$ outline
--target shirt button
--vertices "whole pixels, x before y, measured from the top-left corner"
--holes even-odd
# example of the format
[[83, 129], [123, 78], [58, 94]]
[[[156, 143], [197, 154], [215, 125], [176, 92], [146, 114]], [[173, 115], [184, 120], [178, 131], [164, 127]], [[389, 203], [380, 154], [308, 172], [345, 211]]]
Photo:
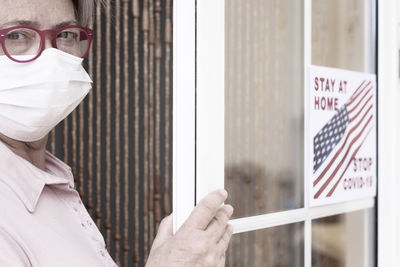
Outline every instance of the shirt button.
[[100, 250], [100, 255], [103, 257], [105, 257], [105, 254], [103, 250]]

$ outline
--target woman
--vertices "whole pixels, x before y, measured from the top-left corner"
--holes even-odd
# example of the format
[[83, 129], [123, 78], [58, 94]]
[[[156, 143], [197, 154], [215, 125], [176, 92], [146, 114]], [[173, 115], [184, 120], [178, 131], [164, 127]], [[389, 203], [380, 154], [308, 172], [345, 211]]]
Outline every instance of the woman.
[[[46, 151], [47, 134], [79, 104], [91, 88], [91, 81], [81, 64], [89, 50], [93, 32], [86, 27], [91, 16], [93, 3], [89, 0], [2, 0], [0, 16], [0, 202], [0, 266], [52, 266], [115, 266], [105, 247], [104, 240], [83, 205], [75, 189], [70, 168]], [[225, 190], [218, 190], [205, 197], [193, 211], [190, 217], [176, 234], [172, 236], [172, 220], [170, 216], [163, 220], [153, 244], [146, 266], [224, 266], [226, 249], [232, 234], [232, 227], [227, 224], [232, 212], [232, 206], [222, 204], [227, 196]]]

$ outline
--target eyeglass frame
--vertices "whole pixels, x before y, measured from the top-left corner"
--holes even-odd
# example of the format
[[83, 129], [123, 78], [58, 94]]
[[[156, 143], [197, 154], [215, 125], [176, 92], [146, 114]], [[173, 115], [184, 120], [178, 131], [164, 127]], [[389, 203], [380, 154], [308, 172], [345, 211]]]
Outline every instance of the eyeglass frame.
[[[88, 45], [87, 49], [81, 58], [85, 58], [89, 52], [93, 38], [93, 30], [89, 28], [84, 27], [77, 25], [69, 25], [56, 29], [39, 30], [35, 28], [28, 26], [15, 26], [3, 29], [0, 29], [0, 42], [3, 50], [6, 56], [10, 59], [16, 62], [21, 63], [26, 63], [31, 62], [37, 59], [42, 53], [45, 49], [45, 40], [47, 35], [51, 35], [51, 43], [53, 48], [57, 48], [56, 38], [58, 34], [65, 30], [70, 28], [79, 29], [83, 31], [87, 34], [88, 41]], [[6, 48], [5, 41], [7, 34], [11, 31], [19, 28], [32, 30], [39, 34], [40, 38], [40, 45], [38, 53], [34, 58], [27, 60], [19, 60], [12, 57], [8, 52]]]

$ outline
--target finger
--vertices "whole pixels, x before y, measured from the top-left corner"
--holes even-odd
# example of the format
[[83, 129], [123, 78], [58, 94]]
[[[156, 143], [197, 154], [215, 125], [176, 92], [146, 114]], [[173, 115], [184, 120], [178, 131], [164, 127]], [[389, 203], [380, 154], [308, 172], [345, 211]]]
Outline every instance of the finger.
[[156, 237], [153, 243], [153, 247], [155, 247], [155, 248], [161, 245], [171, 238], [173, 235], [173, 225], [172, 214], [163, 219], [160, 224]]
[[191, 228], [193, 227], [200, 230], [204, 230], [208, 226], [210, 222], [216, 214], [218, 210], [227, 197], [227, 193], [224, 189], [220, 189], [212, 192], [202, 199], [199, 203], [194, 209], [189, 217], [183, 226]]
[[233, 210], [232, 206], [228, 205], [223, 205], [225, 206], [220, 207], [215, 216], [210, 223], [206, 230], [209, 235], [213, 237], [213, 238], [216, 242], [220, 240], [226, 229], [227, 224], [233, 212]]
[[225, 262], [226, 258], [225, 253], [221, 256], [220, 256], [219, 260], [219, 264], [216, 266], [220, 267], [224, 267], [225, 266]]
[[232, 225], [228, 224], [225, 229], [225, 231], [221, 238], [217, 244], [217, 250], [216, 250], [219, 255], [224, 255], [226, 252], [228, 247], [233, 233], [233, 229]]

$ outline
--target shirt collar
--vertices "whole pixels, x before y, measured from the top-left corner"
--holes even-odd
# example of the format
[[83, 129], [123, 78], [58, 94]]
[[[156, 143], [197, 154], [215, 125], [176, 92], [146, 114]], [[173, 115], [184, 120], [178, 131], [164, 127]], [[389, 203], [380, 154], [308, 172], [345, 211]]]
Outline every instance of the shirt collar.
[[27, 209], [32, 213], [34, 212], [42, 192], [45, 185], [69, 185], [70, 189], [74, 187], [74, 182], [71, 168], [50, 153], [46, 151], [46, 163], [45, 161], [46, 171], [41, 170], [9, 149], [5, 144], [0, 141], [0, 180], [7, 184], [24, 204]]

